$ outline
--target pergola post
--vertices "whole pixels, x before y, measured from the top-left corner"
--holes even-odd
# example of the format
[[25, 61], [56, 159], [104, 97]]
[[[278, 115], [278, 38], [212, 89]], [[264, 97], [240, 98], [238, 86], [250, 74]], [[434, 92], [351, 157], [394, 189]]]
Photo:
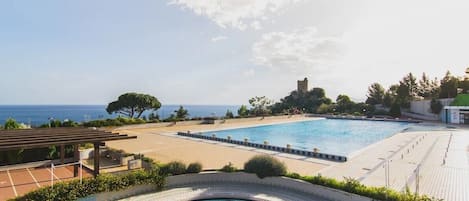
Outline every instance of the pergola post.
[[[79, 144], [75, 144], [74, 146], [73, 144], [74, 154], [74, 161], [75, 163], [79, 161], [80, 160], [79, 157], [80, 159], [79, 150]], [[74, 167], [74, 177], [77, 177], [79, 172], [79, 164], [75, 164]]]
[[94, 176], [96, 177], [99, 173], [99, 164], [100, 160], [99, 147], [101, 143], [99, 142], [95, 143], [94, 144]]
[[60, 159], [62, 166], [64, 164], [65, 152], [64, 144], [61, 144], [60, 147]]

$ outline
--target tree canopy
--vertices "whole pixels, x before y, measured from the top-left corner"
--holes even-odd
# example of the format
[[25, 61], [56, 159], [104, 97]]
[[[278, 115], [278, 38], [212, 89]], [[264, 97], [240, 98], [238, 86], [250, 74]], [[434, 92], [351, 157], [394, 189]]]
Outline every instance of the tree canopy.
[[154, 110], [152, 111], [158, 110], [161, 106], [161, 104], [156, 97], [146, 94], [130, 93], [126, 93], [119, 96], [117, 100], [112, 102], [107, 105], [106, 111], [110, 114], [114, 113], [121, 114], [127, 116], [131, 118], [140, 118], [143, 113], [147, 110]]
[[239, 109], [238, 110], [238, 114], [240, 117], [244, 117], [248, 116], [249, 112], [246, 105], [241, 105]]
[[452, 76], [450, 72], [448, 70], [445, 76], [441, 81], [440, 89], [441, 87], [441, 89], [439, 97], [442, 98], [455, 98], [458, 93], [458, 84], [459, 80], [456, 77]]
[[417, 93], [418, 95], [419, 96], [425, 99], [434, 98], [438, 96], [440, 88], [437, 77], [433, 80], [429, 80], [431, 79], [424, 73], [423, 72], [422, 77], [419, 81]]
[[375, 105], [378, 104], [383, 104], [384, 97], [385, 95], [385, 91], [383, 87], [378, 83], [373, 83], [368, 89], [368, 93], [366, 103], [369, 104]]
[[184, 109], [183, 106], [180, 106], [179, 109], [174, 111], [176, 115], [175, 114], [176, 119], [181, 120], [185, 120], [188, 116], [189, 115], [188, 110]]
[[250, 105], [251, 103], [252, 108], [250, 111], [251, 114], [258, 116], [263, 115], [267, 115], [271, 113], [271, 111], [268, 107], [273, 103], [273, 101], [264, 96], [260, 97], [257, 96], [250, 99], [249, 100]]

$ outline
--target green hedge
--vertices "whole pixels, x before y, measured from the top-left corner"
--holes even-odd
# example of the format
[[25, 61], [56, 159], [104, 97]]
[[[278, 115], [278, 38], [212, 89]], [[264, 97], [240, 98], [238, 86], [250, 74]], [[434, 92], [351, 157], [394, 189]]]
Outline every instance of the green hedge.
[[219, 171], [224, 172], [229, 172], [227, 173], [233, 172], [237, 172], [238, 170], [231, 162], [230, 163], [222, 167]]
[[354, 179], [349, 178], [345, 178], [344, 181], [340, 181], [330, 178], [319, 176], [301, 176], [295, 173], [290, 173], [284, 176], [305, 181], [314, 184], [344, 191], [347, 192], [375, 199], [385, 201], [435, 201], [440, 200], [435, 198], [431, 198], [425, 195], [418, 195], [411, 193], [408, 188], [403, 192], [398, 192], [394, 190], [388, 188], [382, 187], [372, 187], [366, 186], [362, 184], [358, 181]]
[[190, 163], [187, 168], [186, 173], [198, 173], [202, 171], [202, 164], [198, 162], [194, 162], [196, 163]]
[[121, 175], [101, 174], [95, 178], [87, 178], [83, 179], [83, 183], [81, 185], [79, 180], [74, 180], [67, 182], [58, 182], [52, 187], [50, 186], [41, 188], [37, 190], [30, 192], [25, 195], [11, 200], [12, 201], [44, 201], [61, 200], [61, 201], [76, 200], [82, 198], [98, 193], [122, 190], [132, 186], [144, 184], [155, 184], [160, 189], [164, 188], [165, 181], [165, 177], [160, 174], [157, 168], [156, 168], [151, 171], [146, 171], [140, 170]]
[[169, 176], [174, 175], [178, 175], [185, 174], [186, 172], [186, 165], [182, 162], [178, 161], [174, 161], [162, 166], [161, 168], [161, 172], [163, 175], [167, 175]]
[[99, 120], [95, 120], [83, 123], [84, 126], [87, 127], [97, 127], [116, 126], [130, 125], [137, 124], [142, 124], [147, 123], [145, 120], [136, 118], [129, 118], [117, 117], [119, 118], [111, 119]]

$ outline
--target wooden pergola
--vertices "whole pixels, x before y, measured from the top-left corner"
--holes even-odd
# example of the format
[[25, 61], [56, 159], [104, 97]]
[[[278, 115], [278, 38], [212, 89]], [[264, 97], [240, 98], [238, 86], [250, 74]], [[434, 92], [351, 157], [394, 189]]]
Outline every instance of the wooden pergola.
[[[134, 139], [138, 136], [129, 136], [122, 134], [108, 132], [90, 128], [41, 128], [39, 129], [30, 129], [8, 130], [0, 130], [0, 151], [16, 150], [21, 149], [25, 149], [42, 148], [52, 146], [60, 146], [60, 155], [61, 163], [64, 163], [65, 154], [64, 145], [73, 145], [74, 149], [74, 162], [79, 162], [79, 153], [78, 149], [80, 144], [90, 143], [94, 144], [94, 176], [99, 175], [99, 146], [103, 144], [107, 141]], [[74, 165], [74, 176], [78, 176], [78, 165]]]

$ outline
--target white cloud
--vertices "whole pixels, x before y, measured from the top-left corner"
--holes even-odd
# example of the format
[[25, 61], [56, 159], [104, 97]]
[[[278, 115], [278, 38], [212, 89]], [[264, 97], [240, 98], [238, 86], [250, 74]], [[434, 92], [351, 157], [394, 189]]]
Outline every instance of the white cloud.
[[251, 77], [255, 75], [255, 70], [253, 69], [249, 69], [243, 72], [243, 76], [247, 77]]
[[[268, 14], [273, 14], [277, 13], [291, 4], [300, 1], [298, 0], [172, 0], [168, 3], [171, 5], [176, 5], [180, 6], [184, 9], [186, 8], [191, 10], [198, 15], [205, 16], [207, 17], [221, 27], [224, 28], [230, 27], [242, 30], [246, 29], [250, 23], [248, 22], [258, 19], [266, 19]], [[261, 27], [258, 21], [253, 28]]]
[[313, 27], [307, 27], [302, 29], [298, 29], [291, 32], [273, 32], [265, 34], [252, 47], [254, 63], [260, 65], [291, 72], [298, 74], [310, 73], [316, 70], [320, 70], [331, 67], [334, 64], [340, 59], [343, 53], [344, 49], [341, 42], [338, 38], [330, 37], [322, 37], [318, 36], [317, 29]]
[[217, 42], [223, 40], [225, 40], [229, 37], [223, 36], [218, 36], [211, 38], [211, 42]]
[[256, 21], [251, 22], [250, 26], [255, 30], [259, 30], [262, 29], [261, 23], [259, 21], [255, 20]]

